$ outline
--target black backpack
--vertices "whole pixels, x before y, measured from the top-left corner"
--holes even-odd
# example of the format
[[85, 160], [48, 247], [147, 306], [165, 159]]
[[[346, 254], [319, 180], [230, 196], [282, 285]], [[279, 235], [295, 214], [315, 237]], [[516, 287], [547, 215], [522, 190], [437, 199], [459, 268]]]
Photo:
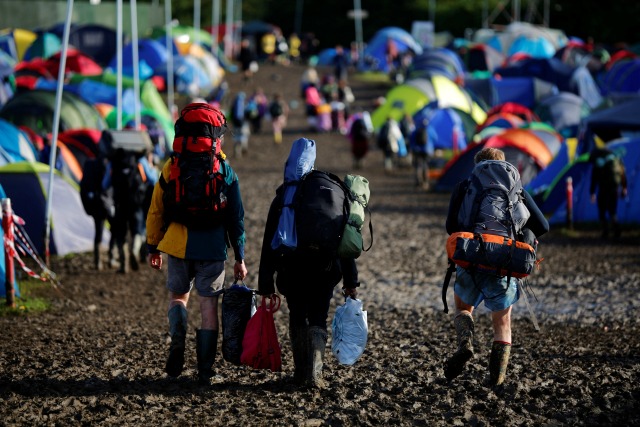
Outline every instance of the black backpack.
[[102, 184], [105, 171], [105, 167], [102, 159], [88, 159], [83, 166], [83, 173], [80, 185], [80, 194], [83, 207], [86, 213], [91, 216], [107, 216], [110, 212], [113, 205], [113, 192], [111, 188], [103, 191]]
[[356, 119], [353, 123], [351, 129], [351, 137], [354, 139], [358, 139], [360, 140], [369, 138], [369, 132], [365, 123], [363, 119]]
[[273, 101], [270, 105], [270, 106], [269, 110], [271, 117], [276, 118], [282, 115], [284, 111], [282, 106], [279, 102], [275, 101]]
[[334, 174], [322, 171], [314, 170], [305, 175], [300, 182], [293, 201], [295, 213], [297, 239], [297, 250], [307, 251], [325, 254], [336, 254], [348, 220], [350, 207], [349, 191], [343, 182]]
[[148, 185], [138, 162], [142, 155], [141, 153], [118, 149], [115, 154], [112, 160], [111, 180], [113, 189], [113, 195], [116, 206], [142, 207], [145, 199]]

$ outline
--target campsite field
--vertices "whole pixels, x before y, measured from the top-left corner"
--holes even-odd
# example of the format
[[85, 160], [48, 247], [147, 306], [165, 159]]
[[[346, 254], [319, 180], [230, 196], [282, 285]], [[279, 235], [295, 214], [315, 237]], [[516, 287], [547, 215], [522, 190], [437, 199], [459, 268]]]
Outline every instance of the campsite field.
[[[293, 369], [287, 329], [286, 304], [275, 316], [283, 352], [283, 373], [274, 373], [233, 366], [218, 358], [215, 385], [201, 388], [195, 380], [195, 329], [199, 324], [197, 295], [190, 302], [186, 373], [179, 379], [168, 379], [163, 370], [167, 348], [168, 331], [164, 274], [147, 268], [121, 276], [113, 270], [92, 271], [89, 253], [53, 260], [52, 267], [62, 282], [61, 293], [47, 292], [54, 305], [47, 313], [0, 318], [3, 333], [0, 357], [0, 425], [302, 425], [306, 426], [395, 425], [575, 425], [620, 426], [639, 425], [640, 329], [636, 315], [640, 306], [640, 250], [638, 230], [626, 230], [618, 241], [600, 241], [598, 230], [581, 230], [570, 234], [557, 227], [540, 239], [541, 268], [529, 280], [535, 296], [528, 297], [541, 331], [537, 331], [523, 299], [514, 308], [514, 342], [507, 380], [503, 390], [493, 391], [485, 385], [489, 350], [492, 337], [489, 313], [481, 307], [476, 315], [476, 353], [464, 374], [448, 384], [441, 366], [456, 344], [451, 314], [443, 314], [440, 289], [446, 266], [444, 224], [449, 195], [424, 192], [414, 188], [411, 170], [404, 168], [389, 175], [382, 173], [382, 154], [373, 146], [360, 173], [370, 180], [375, 245], [358, 260], [362, 284], [359, 295], [369, 316], [369, 343], [363, 357], [352, 367], [339, 366], [327, 347], [326, 371], [329, 387], [319, 392], [292, 388], [285, 382]], [[351, 161], [347, 139], [339, 134], [309, 134], [301, 104], [293, 107], [284, 144], [274, 146], [268, 132], [251, 137], [249, 153], [241, 159], [229, 157], [239, 177], [246, 210], [248, 285], [256, 288], [263, 229], [270, 200], [282, 178], [283, 167], [292, 141], [303, 135], [318, 141], [317, 167], [342, 175], [351, 170]], [[261, 85], [268, 95], [278, 89], [289, 101], [298, 101], [298, 84], [303, 68], [264, 65], [253, 82], [244, 84], [239, 75], [228, 75], [231, 93]], [[369, 109], [374, 99], [387, 91], [384, 84], [359, 81], [352, 75], [351, 82], [358, 103]], [[341, 302], [337, 291], [331, 311]], [[448, 305], [454, 304], [451, 288]]]

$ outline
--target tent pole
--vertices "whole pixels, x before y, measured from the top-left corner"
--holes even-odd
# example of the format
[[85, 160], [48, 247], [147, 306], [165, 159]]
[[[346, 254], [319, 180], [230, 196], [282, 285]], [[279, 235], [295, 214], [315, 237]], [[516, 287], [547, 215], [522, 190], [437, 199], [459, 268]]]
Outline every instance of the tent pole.
[[140, 85], [139, 66], [138, 43], [137, 11], [136, 0], [130, 0], [131, 11], [132, 45], [133, 84], [134, 86], [134, 107], [135, 127], [136, 131], [141, 129], [141, 119], [140, 96]]
[[225, 42], [224, 44], [225, 48], [225, 56], [228, 58], [233, 58], [234, 54], [233, 38], [232, 30], [233, 22], [233, 18], [234, 0], [226, 0], [226, 15]]
[[59, 130], [60, 116], [62, 98], [68, 46], [73, 5], [73, 0], [67, 0], [67, 12], [63, 35], [63, 43], [60, 58], [56, 94], [56, 106], [54, 112], [52, 135], [50, 143], [49, 172], [49, 178], [47, 195], [44, 244], [45, 256], [45, 262], [48, 266], [50, 262], [50, 252], [49, 245], [50, 239], [53, 190], [54, 176], [56, 161], [56, 153]]
[[167, 102], [172, 121], [176, 120], [175, 114], [174, 97], [174, 65], [173, 48], [172, 25], [172, 21], [171, 0], [165, 0], [165, 22], [166, 42], [166, 46], [168, 54], [167, 63]]
[[219, 35], [220, 17], [220, 0], [213, 0], [212, 13], [212, 53], [215, 58], [218, 58], [219, 44], [218, 33]]
[[117, 60], [117, 98], [116, 102], [117, 120], [117, 130], [122, 130], [122, 57], [123, 32], [122, 23], [122, 10], [123, 4], [122, 0], [117, 0], [117, 52], [116, 56]]

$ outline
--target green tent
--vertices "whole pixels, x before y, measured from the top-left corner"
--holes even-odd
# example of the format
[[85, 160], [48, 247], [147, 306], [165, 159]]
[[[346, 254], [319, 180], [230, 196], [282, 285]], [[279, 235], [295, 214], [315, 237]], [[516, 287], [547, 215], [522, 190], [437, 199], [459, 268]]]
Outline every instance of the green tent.
[[[56, 93], [43, 90], [33, 90], [17, 94], [6, 103], [0, 111], [0, 117], [10, 122], [16, 126], [26, 126], [40, 134], [47, 134], [53, 132], [53, 121], [56, 102]], [[63, 91], [60, 114], [60, 132], [72, 129], [95, 129], [102, 130], [106, 128], [106, 123], [95, 108], [74, 94]]]

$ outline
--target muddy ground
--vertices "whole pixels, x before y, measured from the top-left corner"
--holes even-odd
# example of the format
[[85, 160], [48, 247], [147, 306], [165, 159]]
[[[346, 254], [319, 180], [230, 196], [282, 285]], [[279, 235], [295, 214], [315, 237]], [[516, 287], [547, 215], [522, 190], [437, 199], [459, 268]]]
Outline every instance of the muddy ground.
[[[495, 391], [486, 386], [488, 354], [492, 338], [489, 313], [482, 306], [476, 314], [476, 353], [464, 374], [449, 383], [444, 379], [442, 364], [454, 347], [455, 338], [451, 314], [443, 314], [439, 290], [446, 268], [444, 223], [449, 196], [415, 189], [410, 169], [399, 169], [389, 176], [382, 173], [382, 154], [373, 147], [360, 173], [370, 179], [375, 245], [358, 260], [362, 284], [360, 295], [369, 318], [369, 341], [363, 357], [352, 367], [340, 366], [327, 348], [326, 371], [329, 387], [321, 391], [291, 388], [286, 381], [293, 369], [286, 324], [286, 303], [275, 316], [283, 352], [283, 372], [256, 371], [217, 360], [217, 376], [212, 387], [199, 386], [195, 379], [195, 328], [199, 326], [197, 295], [190, 302], [186, 372], [178, 379], [167, 378], [163, 370], [168, 347], [167, 300], [163, 274], [146, 267], [122, 276], [112, 270], [92, 271], [89, 253], [51, 261], [62, 283], [61, 294], [50, 292], [53, 308], [44, 314], [0, 318], [2, 333], [0, 361], [0, 425], [335, 425], [594, 425], [603, 426], [640, 425], [640, 330], [636, 316], [640, 303], [640, 249], [637, 230], [626, 230], [619, 241], [602, 241], [597, 230], [581, 230], [570, 235], [557, 227], [541, 239], [542, 268], [529, 279], [536, 298], [528, 299], [541, 329], [538, 333], [522, 299], [514, 308], [512, 356], [504, 389]], [[268, 132], [252, 136], [247, 156], [229, 159], [239, 176], [246, 211], [248, 286], [257, 287], [259, 255], [267, 209], [282, 175], [291, 142], [302, 135], [318, 141], [317, 167], [342, 175], [352, 170], [347, 138], [338, 134], [315, 134], [308, 132], [301, 104], [293, 107], [284, 144], [274, 145]], [[253, 82], [243, 84], [239, 75], [229, 75], [231, 93], [260, 86], [269, 94], [279, 89], [289, 101], [298, 101], [298, 84], [303, 68], [263, 65]], [[374, 98], [387, 92], [384, 85], [361, 82], [350, 76], [357, 102], [369, 109]], [[341, 301], [337, 291], [330, 315]], [[449, 305], [454, 301], [450, 288]]]

